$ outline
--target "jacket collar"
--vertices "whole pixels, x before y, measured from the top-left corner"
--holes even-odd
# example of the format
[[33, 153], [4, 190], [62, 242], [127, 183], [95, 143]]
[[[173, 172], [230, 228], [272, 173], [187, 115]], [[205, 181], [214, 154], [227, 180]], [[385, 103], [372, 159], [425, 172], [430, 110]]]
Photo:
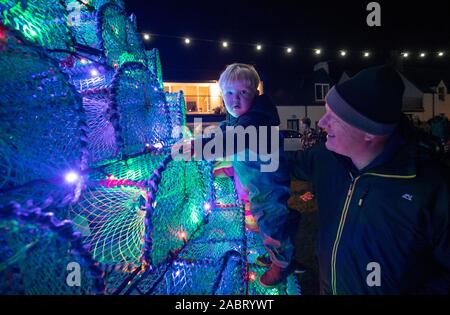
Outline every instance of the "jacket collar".
[[415, 141], [406, 141], [404, 136], [402, 136], [398, 130], [388, 140], [382, 153], [371, 162], [371, 163], [361, 170], [359, 170], [355, 167], [350, 158], [337, 154], [338, 158], [352, 174], [354, 177], [364, 174], [369, 174], [387, 177], [408, 177], [415, 176], [416, 172], [416, 145]]

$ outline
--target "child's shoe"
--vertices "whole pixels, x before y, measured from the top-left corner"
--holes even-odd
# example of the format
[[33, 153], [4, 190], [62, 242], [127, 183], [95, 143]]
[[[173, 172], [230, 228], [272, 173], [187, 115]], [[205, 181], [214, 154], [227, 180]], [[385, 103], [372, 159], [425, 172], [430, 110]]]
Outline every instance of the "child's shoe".
[[260, 285], [267, 288], [275, 287], [282, 283], [287, 277], [289, 273], [289, 268], [282, 268], [274, 264], [272, 264], [270, 269], [268, 269], [265, 273], [260, 276], [259, 281]]

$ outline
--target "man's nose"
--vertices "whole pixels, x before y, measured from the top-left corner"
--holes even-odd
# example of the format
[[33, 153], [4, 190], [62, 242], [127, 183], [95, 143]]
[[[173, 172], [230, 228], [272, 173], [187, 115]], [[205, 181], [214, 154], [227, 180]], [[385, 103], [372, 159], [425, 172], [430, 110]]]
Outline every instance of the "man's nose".
[[318, 125], [320, 128], [325, 129], [327, 125], [328, 120], [327, 118], [327, 114], [323, 115], [325, 116], [321, 116], [323, 117], [319, 120]]

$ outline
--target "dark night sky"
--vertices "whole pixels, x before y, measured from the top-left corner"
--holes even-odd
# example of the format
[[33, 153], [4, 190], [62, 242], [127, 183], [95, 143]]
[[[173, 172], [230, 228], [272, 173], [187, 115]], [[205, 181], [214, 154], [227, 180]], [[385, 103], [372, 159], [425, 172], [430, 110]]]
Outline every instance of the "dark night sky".
[[[366, 23], [367, 12], [366, 5], [371, 1], [324, 1], [320, 0], [304, 1], [284, 1], [280, 0], [264, 1], [180, 1], [176, 0], [168, 1], [125, 0], [127, 13], [136, 13], [139, 31], [164, 35], [152, 37], [151, 41], [146, 44], [148, 49], [155, 47], [160, 50], [164, 79], [169, 80], [188, 78], [215, 79], [226, 64], [233, 62], [247, 62], [255, 65], [266, 82], [273, 86], [301, 77], [303, 72], [311, 70], [314, 63], [323, 60], [329, 61], [331, 69], [335, 69], [337, 74], [343, 69], [355, 71], [367, 66], [383, 63], [389, 55], [389, 51], [395, 49], [400, 51], [407, 49], [417, 54], [420, 50], [447, 50], [447, 58], [438, 60], [433, 55], [421, 61], [416, 57], [408, 61], [405, 66], [423, 67], [448, 71], [450, 67], [450, 1], [380, 1], [382, 27], [369, 28]], [[224, 51], [217, 42], [195, 41], [197, 39], [227, 40], [230, 42], [230, 48]], [[360, 52], [365, 49], [370, 49], [377, 57], [364, 61], [360, 56]], [[194, 41], [190, 47], [185, 46], [180, 39], [166, 36], [190, 36]], [[325, 50], [325, 54], [319, 58], [306, 48], [314, 48], [319, 46]], [[264, 43], [264, 51], [258, 54], [252, 46], [245, 45], [257, 42]], [[338, 49], [346, 49], [350, 52], [348, 58], [342, 59], [337, 56]], [[290, 56], [286, 56], [282, 47], [292, 45], [296, 52]]]

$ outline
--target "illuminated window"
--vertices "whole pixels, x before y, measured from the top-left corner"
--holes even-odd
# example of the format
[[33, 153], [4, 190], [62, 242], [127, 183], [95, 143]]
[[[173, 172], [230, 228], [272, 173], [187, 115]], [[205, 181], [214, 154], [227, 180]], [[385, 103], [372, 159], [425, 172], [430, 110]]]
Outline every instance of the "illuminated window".
[[221, 111], [222, 106], [223, 107], [221, 94], [220, 93], [220, 89], [216, 81], [209, 82], [187, 83], [165, 82], [164, 85], [165, 92], [175, 93], [176, 92], [183, 91], [186, 105], [186, 112], [189, 114], [213, 114]]

